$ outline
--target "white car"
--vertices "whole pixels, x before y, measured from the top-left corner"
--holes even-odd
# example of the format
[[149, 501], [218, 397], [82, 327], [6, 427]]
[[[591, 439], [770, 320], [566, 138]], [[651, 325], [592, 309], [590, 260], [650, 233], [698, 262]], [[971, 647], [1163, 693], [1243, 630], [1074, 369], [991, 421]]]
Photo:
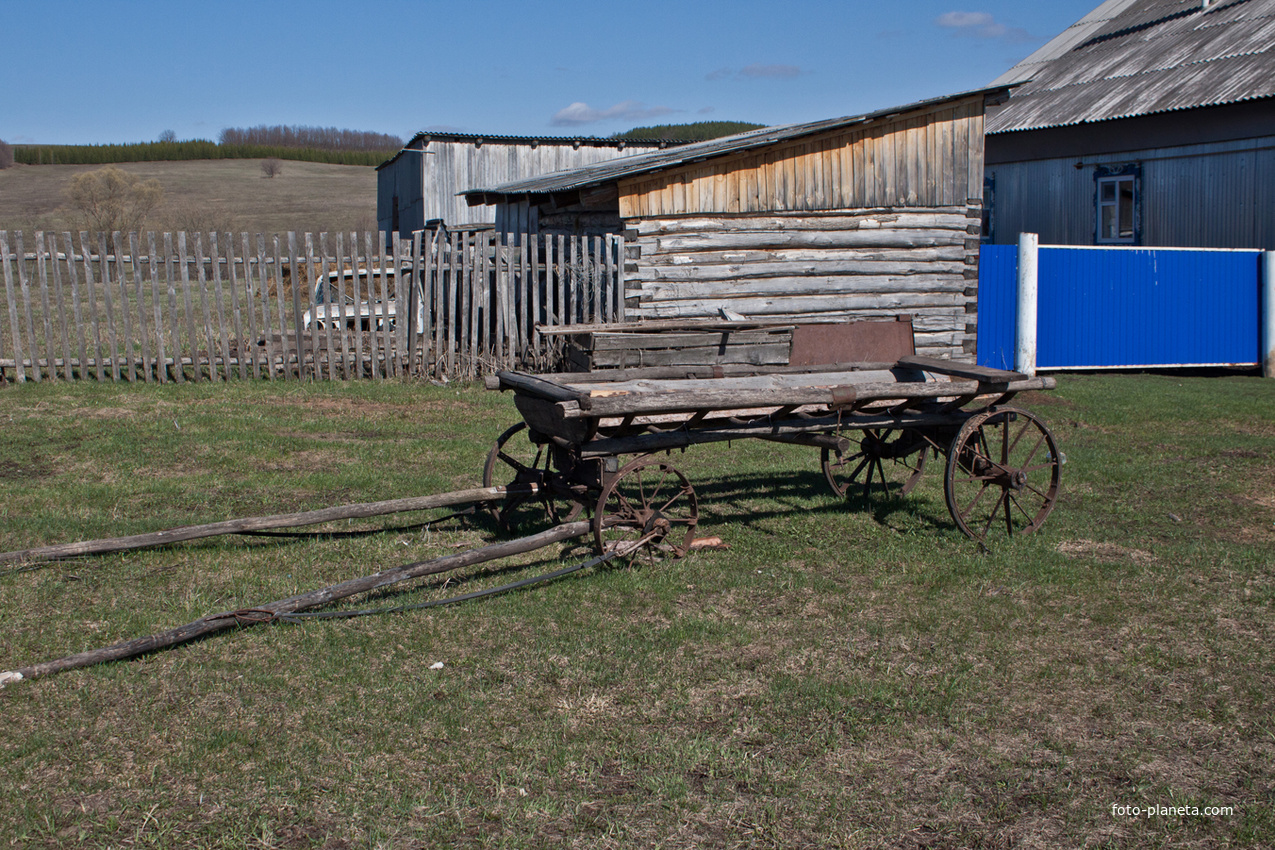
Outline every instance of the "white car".
[[[383, 330], [387, 321], [392, 330], [396, 323], [396, 269], [371, 268], [369, 276], [369, 269], [348, 270], [330, 273], [316, 284], [313, 295], [313, 305], [304, 315], [305, 329], [324, 330], [330, 323], [335, 329], [343, 319], [346, 330], [378, 331]], [[424, 304], [417, 298], [416, 334], [425, 332]], [[390, 301], [380, 301], [382, 274], [386, 277], [386, 287], [390, 294]], [[339, 304], [344, 283], [344, 304]], [[356, 275], [359, 299], [355, 298]], [[410, 267], [401, 270], [410, 274]], [[369, 280], [372, 290], [369, 294]]]

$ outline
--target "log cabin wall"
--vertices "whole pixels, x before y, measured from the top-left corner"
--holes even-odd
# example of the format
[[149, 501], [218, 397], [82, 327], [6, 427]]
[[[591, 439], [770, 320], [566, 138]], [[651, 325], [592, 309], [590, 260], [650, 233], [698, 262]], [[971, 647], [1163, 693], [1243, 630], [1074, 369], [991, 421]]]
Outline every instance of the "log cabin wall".
[[983, 150], [983, 96], [880, 119], [739, 154], [619, 181], [619, 212], [626, 225], [626, 301], [629, 318], [683, 318], [719, 316], [722, 308], [747, 316], [808, 320], [913, 315], [918, 353], [970, 361], [975, 351]]

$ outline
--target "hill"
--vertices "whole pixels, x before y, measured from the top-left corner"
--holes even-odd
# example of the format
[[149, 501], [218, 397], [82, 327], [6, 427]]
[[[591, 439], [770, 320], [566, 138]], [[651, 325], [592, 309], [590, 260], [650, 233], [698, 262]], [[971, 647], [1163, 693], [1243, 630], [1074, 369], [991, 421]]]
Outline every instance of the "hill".
[[[281, 174], [271, 179], [264, 178], [259, 158], [122, 163], [119, 167], [144, 179], [157, 178], [164, 188], [165, 201], [148, 222], [148, 230], [205, 230], [262, 232], [362, 230], [376, 227], [376, 173], [373, 167], [293, 161], [284, 162]], [[18, 165], [0, 171], [0, 230], [77, 230], [84, 226], [64, 194], [73, 175], [98, 169], [98, 165]]]
[[713, 122], [698, 122], [686, 124], [662, 125], [635, 128], [624, 133], [616, 134], [611, 138], [626, 139], [664, 139], [684, 141], [700, 141], [723, 137], [763, 127], [767, 125], [744, 122], [717, 121]]

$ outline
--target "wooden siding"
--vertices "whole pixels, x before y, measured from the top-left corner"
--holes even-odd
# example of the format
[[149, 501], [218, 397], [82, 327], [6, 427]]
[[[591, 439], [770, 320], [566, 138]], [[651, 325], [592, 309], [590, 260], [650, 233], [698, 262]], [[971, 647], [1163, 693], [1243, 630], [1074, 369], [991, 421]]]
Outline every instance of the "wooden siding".
[[378, 172], [378, 228], [389, 231], [392, 220], [392, 201], [396, 194], [399, 200], [400, 232], [406, 233], [423, 228], [427, 221], [440, 219], [450, 226], [468, 223], [493, 223], [496, 219], [496, 207], [489, 205], [471, 207], [458, 193], [475, 188], [492, 187], [515, 180], [588, 165], [649, 150], [649, 146], [628, 146], [624, 148], [584, 144], [578, 145], [544, 142], [536, 145], [517, 143], [430, 140], [422, 149], [407, 149]]
[[836, 210], [883, 207], [942, 207], [963, 205], [982, 196], [983, 101], [982, 96], [952, 105], [858, 125], [741, 154], [620, 181], [620, 215], [626, 219], [684, 215]]
[[728, 217], [650, 217], [631, 221], [625, 287], [628, 317], [645, 319], [718, 317], [723, 308], [749, 317], [809, 321], [913, 315], [918, 353], [967, 360], [973, 354], [975, 338], [979, 205], [962, 203], [948, 206], [846, 210], [827, 214], [782, 213]]

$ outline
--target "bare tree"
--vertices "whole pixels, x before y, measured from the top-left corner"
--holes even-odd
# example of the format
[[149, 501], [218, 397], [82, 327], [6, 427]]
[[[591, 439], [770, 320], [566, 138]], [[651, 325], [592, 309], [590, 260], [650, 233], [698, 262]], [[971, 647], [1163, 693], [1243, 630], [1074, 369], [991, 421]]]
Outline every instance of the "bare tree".
[[165, 129], [158, 135], [158, 141], [162, 143], [170, 143], [176, 141], [176, 132], [170, 129]]
[[263, 160], [261, 164], [261, 169], [265, 177], [272, 178], [282, 173], [283, 167], [282, 160], [276, 157], [271, 157]]
[[12, 146], [0, 139], [0, 170], [9, 168], [14, 165], [14, 154]]
[[163, 199], [163, 188], [157, 179], [144, 180], [111, 164], [101, 169], [76, 175], [68, 184], [67, 195], [71, 203], [85, 216], [90, 228], [105, 232], [137, 230], [141, 227], [146, 218]]

